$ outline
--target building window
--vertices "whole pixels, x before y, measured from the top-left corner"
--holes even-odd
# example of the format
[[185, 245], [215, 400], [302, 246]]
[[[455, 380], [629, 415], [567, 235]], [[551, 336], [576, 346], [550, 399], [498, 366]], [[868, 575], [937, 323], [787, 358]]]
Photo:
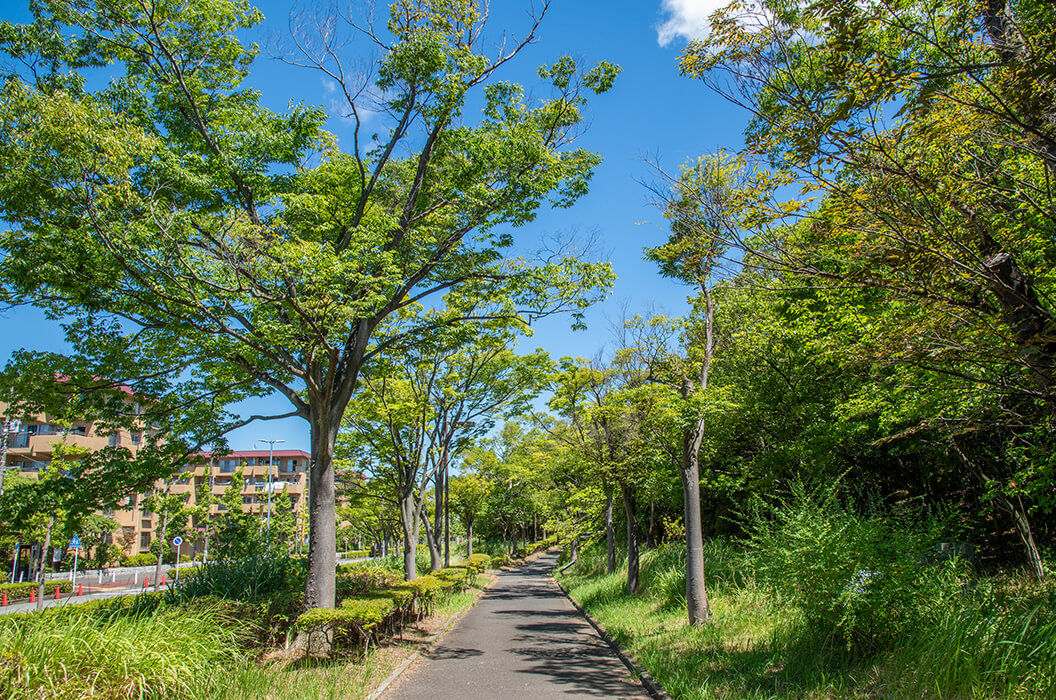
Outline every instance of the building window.
[[232, 459], [224, 459], [219, 461], [220, 473], [233, 473], [235, 469], [236, 465], [236, 460]]
[[131, 441], [132, 445], [136, 446], [140, 445], [141, 441], [141, 433], [137, 432], [133, 432], [135, 433], [131, 433]]
[[109, 439], [109, 447], [117, 447], [121, 445], [121, 437], [119, 432], [115, 432], [110, 434]]
[[140, 537], [140, 548], [144, 550], [149, 550], [151, 539], [150, 533], [142, 532]]
[[149, 529], [152, 527], [151, 522], [150, 520], [142, 520], [141, 523], [141, 528], [144, 529]]
[[248, 496], [244, 496], [242, 499], [243, 504], [253, 504], [253, 498]]

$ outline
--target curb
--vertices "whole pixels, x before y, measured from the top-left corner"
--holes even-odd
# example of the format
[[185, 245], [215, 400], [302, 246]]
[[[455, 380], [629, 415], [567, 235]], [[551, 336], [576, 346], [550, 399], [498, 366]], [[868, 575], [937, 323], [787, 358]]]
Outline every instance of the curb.
[[661, 684], [652, 677], [638, 661], [621, 647], [589, 613], [573, 599], [568, 590], [562, 583], [554, 579], [556, 584], [578, 612], [582, 614], [602, 639], [606, 642], [629, 671], [637, 676], [648, 693], [655, 700], [673, 700]]
[[376, 700], [416, 661], [424, 654], [433, 650], [438, 643], [451, 627], [475, 607], [480, 597], [494, 582], [494, 578], [485, 588], [481, 589], [480, 594], [472, 603], [445, 623], [444, 627], [431, 638], [425, 647], [416, 651], [386, 678], [376, 689], [366, 696], [365, 700]]

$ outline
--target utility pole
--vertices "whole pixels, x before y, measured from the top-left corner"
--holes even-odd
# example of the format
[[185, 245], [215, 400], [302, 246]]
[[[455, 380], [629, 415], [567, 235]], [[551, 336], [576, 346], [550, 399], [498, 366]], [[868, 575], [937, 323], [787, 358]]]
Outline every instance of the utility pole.
[[267, 508], [266, 531], [266, 540], [270, 545], [270, 526], [272, 507], [272, 482], [273, 452], [275, 443], [284, 443], [285, 441], [281, 439], [266, 440], [262, 439], [257, 442], [269, 443], [269, 457], [267, 487]]

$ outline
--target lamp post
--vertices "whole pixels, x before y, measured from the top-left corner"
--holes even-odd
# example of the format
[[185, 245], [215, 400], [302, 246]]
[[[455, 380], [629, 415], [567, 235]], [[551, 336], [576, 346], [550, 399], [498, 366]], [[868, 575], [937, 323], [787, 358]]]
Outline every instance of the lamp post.
[[262, 439], [257, 442], [269, 444], [269, 454], [268, 473], [267, 488], [268, 492], [267, 499], [266, 539], [270, 545], [270, 526], [272, 507], [272, 478], [273, 456], [274, 444], [279, 443], [284, 443], [285, 441], [281, 439], [266, 440]]

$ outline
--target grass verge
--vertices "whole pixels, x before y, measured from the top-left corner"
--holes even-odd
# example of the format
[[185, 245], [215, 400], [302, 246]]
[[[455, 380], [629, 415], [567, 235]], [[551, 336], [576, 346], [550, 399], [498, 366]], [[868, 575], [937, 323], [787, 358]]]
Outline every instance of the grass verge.
[[812, 625], [802, 610], [743, 572], [752, 570], [727, 544], [709, 543], [707, 561], [712, 562], [708, 584], [713, 620], [696, 629], [686, 624], [684, 604], [684, 558], [677, 544], [644, 554], [642, 564], [643, 591], [635, 597], [625, 593], [625, 570], [605, 576], [601, 552], [584, 551], [578, 564], [559, 577], [574, 599], [676, 699], [777, 699], [956, 698], [1056, 698], [1056, 611], [1052, 587], [1036, 583], [1025, 585], [1021, 579], [981, 579], [946, 604], [945, 613], [924, 625], [901, 633], [895, 645], [879, 649], [851, 648], [834, 630]]
[[210, 688], [200, 697], [226, 700], [244, 700], [264, 698], [299, 700], [322, 698], [336, 698], [355, 700], [368, 697], [387, 677], [416, 652], [431, 643], [433, 637], [452, 619], [471, 607], [493, 579], [489, 574], [477, 574], [467, 590], [443, 595], [435, 604], [431, 615], [406, 628], [401, 638], [388, 639], [357, 658], [301, 662], [289, 665], [245, 662], [227, 671], [228, 676], [223, 682]]

